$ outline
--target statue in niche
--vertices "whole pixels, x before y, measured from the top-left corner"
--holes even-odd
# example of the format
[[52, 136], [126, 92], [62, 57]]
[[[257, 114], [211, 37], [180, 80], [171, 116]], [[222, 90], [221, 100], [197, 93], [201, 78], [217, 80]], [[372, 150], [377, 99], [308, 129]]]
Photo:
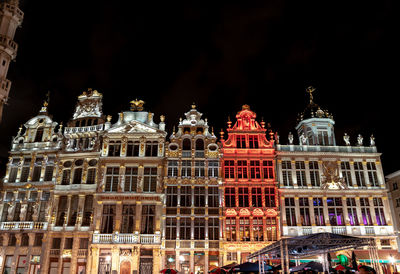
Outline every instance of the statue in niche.
[[25, 218], [27, 210], [27, 204], [22, 204], [21, 207], [20, 214], [19, 216], [21, 221], [24, 220], [25, 220]]
[[13, 203], [9, 202], [8, 205], [7, 213], [8, 212], [7, 218], [8, 220], [12, 220], [13, 216], [12, 214], [15, 206], [15, 203]]
[[279, 144], [279, 139], [280, 137], [278, 133], [277, 132], [275, 136], [276, 144]]
[[359, 134], [357, 138], [357, 145], [359, 146], [363, 146], [363, 138], [361, 134]]
[[322, 167], [323, 167], [323, 171], [321, 183], [321, 188], [324, 189], [338, 190], [341, 189], [347, 189], [347, 186], [345, 181], [343, 177], [341, 177], [339, 171], [337, 163], [333, 161], [326, 161], [328, 162], [323, 162]]
[[375, 136], [374, 138], [373, 133], [370, 138], [370, 146], [373, 147], [375, 146]]
[[347, 133], [344, 133], [343, 139], [345, 142], [346, 146], [350, 146], [350, 137], [351, 136], [347, 135]]
[[304, 132], [300, 135], [300, 139], [301, 145], [307, 145], [308, 136], [307, 138], [304, 133]]
[[293, 145], [293, 134], [290, 132], [289, 131], [288, 140], [290, 145]]

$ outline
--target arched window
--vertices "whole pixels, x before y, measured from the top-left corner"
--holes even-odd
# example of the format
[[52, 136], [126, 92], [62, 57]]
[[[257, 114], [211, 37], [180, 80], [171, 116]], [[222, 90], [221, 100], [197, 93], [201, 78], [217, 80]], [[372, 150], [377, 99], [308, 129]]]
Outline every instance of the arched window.
[[183, 140], [182, 146], [182, 150], [191, 150], [191, 143], [190, 139], [187, 138]]
[[197, 139], [195, 145], [196, 150], [204, 150], [204, 143], [203, 139]]
[[37, 128], [34, 142], [42, 142], [43, 136], [43, 131], [44, 131], [42, 127], [38, 128]]

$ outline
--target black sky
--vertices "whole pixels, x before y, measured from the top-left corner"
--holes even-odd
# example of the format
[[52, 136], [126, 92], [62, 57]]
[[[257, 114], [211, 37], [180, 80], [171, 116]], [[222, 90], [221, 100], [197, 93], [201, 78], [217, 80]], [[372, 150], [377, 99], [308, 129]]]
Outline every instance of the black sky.
[[57, 122], [71, 119], [77, 96], [89, 86], [104, 94], [103, 112], [116, 118], [119, 111], [129, 109], [129, 101], [136, 98], [146, 101], [145, 108], [155, 113], [156, 123], [160, 114], [165, 114], [169, 133], [194, 101], [216, 131], [226, 127], [227, 116], [233, 117], [245, 102], [281, 134], [281, 142], [286, 143], [288, 131], [295, 132], [296, 116], [307, 105], [306, 86], [316, 86], [315, 101], [335, 115], [337, 143], [342, 144], [343, 133], [347, 132], [355, 143], [357, 134], [361, 132], [367, 144], [371, 133], [375, 134], [378, 150], [383, 153], [384, 174], [398, 170], [397, 158], [398, 148], [396, 135], [398, 114], [398, 51], [395, 1], [356, 2], [310, 1], [244, 1], [240, 4], [235, 3], [188, 1], [164, 1], [160, 3], [149, 1], [24, 1], [20, 5], [25, 14], [24, 21], [15, 38], [19, 46], [17, 60], [11, 64], [8, 77], [13, 82], [8, 106], [5, 110], [4, 120], [0, 127], [0, 143], [1, 169], [4, 169], [11, 138], [18, 131], [18, 126], [37, 114], [47, 90], [51, 91], [50, 111]]

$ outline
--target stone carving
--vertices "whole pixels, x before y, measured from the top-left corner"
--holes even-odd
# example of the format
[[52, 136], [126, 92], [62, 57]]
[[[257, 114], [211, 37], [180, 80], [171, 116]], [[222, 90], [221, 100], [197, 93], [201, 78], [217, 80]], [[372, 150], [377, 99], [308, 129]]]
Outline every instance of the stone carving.
[[347, 133], [344, 133], [343, 139], [345, 142], [346, 146], [350, 146], [350, 137], [351, 136], [347, 135]]
[[8, 212], [7, 218], [10, 222], [11, 221], [13, 217], [12, 215], [15, 205], [15, 203], [13, 203], [9, 202], [8, 205], [7, 213]]
[[372, 134], [370, 137], [370, 145], [371, 147], [375, 146], [375, 138]]
[[359, 146], [363, 146], [363, 138], [361, 134], [359, 134], [357, 138], [357, 145]]
[[25, 220], [25, 218], [27, 210], [27, 204], [22, 204], [21, 207], [20, 214], [19, 216], [21, 221], [24, 220]]
[[300, 137], [301, 146], [302, 145], [307, 145], [308, 136], [307, 138], [304, 133], [305, 132], [303, 132]]
[[337, 163], [333, 161], [326, 161], [328, 162], [323, 162], [322, 166], [323, 168], [323, 172], [321, 184], [321, 188], [324, 189], [329, 189], [333, 190], [342, 189], [346, 189], [347, 187], [346, 182], [345, 184], [344, 178], [340, 177]]
[[290, 132], [289, 131], [288, 140], [290, 145], [293, 145], [293, 134]]

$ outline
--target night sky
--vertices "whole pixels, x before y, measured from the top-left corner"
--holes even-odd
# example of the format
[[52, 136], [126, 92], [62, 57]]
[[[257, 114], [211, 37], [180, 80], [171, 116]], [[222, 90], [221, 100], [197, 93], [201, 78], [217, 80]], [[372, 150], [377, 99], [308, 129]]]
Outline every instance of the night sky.
[[16, 135], [19, 125], [37, 114], [47, 91], [51, 91], [49, 111], [57, 122], [67, 122], [72, 116], [78, 94], [90, 87], [104, 94], [103, 113], [112, 115], [114, 123], [120, 111], [129, 109], [129, 101], [137, 98], [146, 101], [145, 109], [155, 113], [155, 122], [158, 123], [160, 114], [165, 114], [169, 134], [193, 102], [217, 133], [226, 126], [227, 116], [233, 118], [245, 103], [280, 133], [281, 143], [286, 144], [288, 131], [295, 132], [296, 118], [309, 102], [305, 89], [310, 84], [317, 89], [314, 95], [315, 101], [334, 115], [336, 138], [339, 145], [344, 145], [342, 136], [345, 131], [351, 136], [351, 143], [355, 144], [357, 134], [361, 133], [367, 145], [372, 132], [376, 136], [377, 151], [381, 151], [385, 175], [398, 170], [397, 160], [399, 147], [396, 133], [399, 102], [395, 99], [398, 92], [398, 50], [394, 1], [375, 1], [371, 3], [348, 1], [342, 3], [330, 1], [244, 1], [240, 4], [226, 4], [221, 1], [206, 2], [194, 1], [189, 2], [165, 1], [158, 3], [151, 1], [23, 1], [21, 7], [25, 14], [22, 28], [18, 29], [15, 39], [19, 46], [16, 62], [11, 63], [8, 78], [13, 82], [9, 100], [0, 129], [0, 169], [3, 174], [12, 136]]

